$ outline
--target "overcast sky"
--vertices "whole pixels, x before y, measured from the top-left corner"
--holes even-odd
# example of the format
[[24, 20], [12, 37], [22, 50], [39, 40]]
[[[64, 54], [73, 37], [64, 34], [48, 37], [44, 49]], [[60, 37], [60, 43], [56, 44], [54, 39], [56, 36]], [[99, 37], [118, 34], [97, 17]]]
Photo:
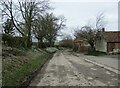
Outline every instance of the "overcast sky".
[[72, 34], [74, 32], [74, 28], [78, 26], [80, 27], [85, 25], [89, 23], [91, 24], [95, 22], [95, 18], [99, 13], [103, 12], [105, 17], [106, 22], [107, 20], [106, 31], [117, 31], [118, 29], [118, 0], [89, 0], [89, 3], [88, 0], [50, 0], [51, 2], [51, 6], [55, 9], [53, 10], [54, 14], [59, 15], [65, 15], [63, 16], [67, 19], [66, 24], [67, 29], [66, 27], [66, 29], [62, 31], [63, 33]]
[[81, 27], [89, 23], [89, 24], [93, 24], [95, 21], [95, 17], [101, 12], [103, 12], [105, 17], [106, 22], [107, 20], [106, 31], [118, 31], [118, 1], [120, 0], [50, 0], [50, 5], [55, 9], [52, 11], [55, 15], [60, 16], [58, 15], [63, 15], [66, 19], [66, 27], [63, 31], [62, 29], [62, 33], [65, 33], [69, 35], [73, 35], [74, 29], [75, 28], [79, 26], [80, 27]]

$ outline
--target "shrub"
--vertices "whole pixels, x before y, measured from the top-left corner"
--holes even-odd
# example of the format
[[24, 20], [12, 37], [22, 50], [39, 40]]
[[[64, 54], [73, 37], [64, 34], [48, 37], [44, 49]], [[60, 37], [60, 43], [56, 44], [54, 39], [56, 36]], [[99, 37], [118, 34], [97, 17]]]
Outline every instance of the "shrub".
[[48, 52], [51, 53], [55, 53], [58, 49], [54, 47], [50, 47], [45, 49], [47, 53]]
[[10, 54], [17, 56], [21, 56], [26, 55], [26, 51], [21, 49], [14, 48], [8, 47], [3, 47], [2, 49], [3, 53], [2, 51], [2, 56], [8, 56]]
[[87, 54], [84, 55], [90, 55], [97, 56], [106, 55], [107, 53], [106, 52], [96, 51], [88, 51]]
[[2, 34], [2, 40], [4, 45], [12, 47], [18, 47], [16, 48], [20, 47], [18, 48], [22, 47], [25, 47], [24, 38], [22, 37], [14, 36], [7, 34]]
[[71, 39], [65, 39], [61, 41], [60, 46], [62, 47], [69, 48], [73, 48], [73, 40]]
[[12, 42], [13, 38], [11, 35], [7, 34], [2, 34], [2, 38], [3, 44], [9, 46], [14, 45], [12, 44], [13, 40]]

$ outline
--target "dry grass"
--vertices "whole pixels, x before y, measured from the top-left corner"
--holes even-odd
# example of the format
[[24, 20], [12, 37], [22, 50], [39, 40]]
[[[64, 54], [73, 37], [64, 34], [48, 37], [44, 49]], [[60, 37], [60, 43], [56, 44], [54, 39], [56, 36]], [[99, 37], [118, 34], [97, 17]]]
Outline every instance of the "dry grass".
[[30, 73], [28, 72], [34, 71], [35, 68], [39, 67], [40, 63], [41, 65], [45, 58], [46, 59], [49, 55], [49, 54], [43, 51], [41, 52], [37, 51], [39, 52], [35, 52], [30, 50], [28, 51], [26, 51], [25, 54], [20, 56], [21, 55], [17, 56], [16, 56], [12, 54], [10, 54], [3, 59], [3, 65], [2, 69], [3, 79], [3, 85], [8, 85], [6, 86], [13, 85], [11, 86], [15, 85], [19, 85], [19, 82], [28, 74]]

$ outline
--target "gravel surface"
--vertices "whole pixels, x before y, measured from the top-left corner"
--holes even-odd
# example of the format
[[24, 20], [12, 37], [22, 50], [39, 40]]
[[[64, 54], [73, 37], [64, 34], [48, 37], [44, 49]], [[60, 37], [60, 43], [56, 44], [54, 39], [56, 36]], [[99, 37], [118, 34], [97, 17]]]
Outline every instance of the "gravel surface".
[[118, 75], [115, 73], [105, 69], [105, 68], [98, 66], [95, 65], [91, 63], [85, 61], [82, 56], [80, 58], [80, 56], [78, 57], [73, 55], [69, 52], [65, 51], [59, 51], [55, 53], [53, 57], [47, 65], [43, 68], [42, 72], [39, 73], [31, 83], [30, 86], [118, 86]]

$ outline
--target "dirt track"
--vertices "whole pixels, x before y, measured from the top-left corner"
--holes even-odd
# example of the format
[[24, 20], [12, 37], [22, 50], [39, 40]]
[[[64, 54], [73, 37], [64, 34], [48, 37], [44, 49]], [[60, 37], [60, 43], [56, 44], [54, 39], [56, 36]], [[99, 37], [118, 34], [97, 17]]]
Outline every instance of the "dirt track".
[[58, 52], [54, 54], [54, 56], [47, 65], [42, 72], [41, 74], [41, 71], [31, 83], [30, 86], [117, 86], [118, 84], [118, 75], [103, 68], [87, 62], [82, 59], [84, 57], [78, 57], [73, 55], [69, 52], [65, 51], [58, 51]]

